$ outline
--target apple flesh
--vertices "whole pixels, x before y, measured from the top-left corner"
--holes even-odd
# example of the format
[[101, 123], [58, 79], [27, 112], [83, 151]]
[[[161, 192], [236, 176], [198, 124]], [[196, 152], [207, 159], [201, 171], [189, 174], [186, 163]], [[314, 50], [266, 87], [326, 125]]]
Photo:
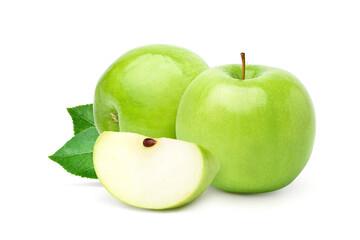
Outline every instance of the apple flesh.
[[177, 111], [180, 100], [185, 90], [192, 80], [200, 73], [208, 68], [207, 64], [196, 54], [186, 49], [178, 47], [165, 45], [150, 45], [131, 50], [123, 55], [112, 64], [101, 77], [96, 87], [94, 101], [94, 116], [95, 124], [99, 132], [110, 131], [132, 132], [154, 137], [162, 137], [175, 138], [175, 124]]
[[315, 131], [315, 116], [313, 106], [309, 95], [304, 87], [296, 77], [286, 71], [271, 67], [250, 65], [246, 66], [245, 79], [242, 81], [242, 65], [227, 65], [209, 69], [200, 74], [189, 86], [183, 96], [178, 111], [176, 129], [178, 139], [196, 143], [210, 151], [220, 161], [220, 170], [212, 183], [214, 187], [227, 191], [249, 193], [265, 192], [279, 189], [287, 185], [295, 179], [305, 166], [310, 157], [314, 141]]
[[96, 173], [100, 181], [103, 185], [113, 196], [126, 203], [138, 207], [152, 209], [164, 209], [178, 207], [188, 203], [200, 195], [210, 184], [218, 170], [219, 166], [217, 162], [209, 152], [195, 144], [173, 139], [163, 138], [149, 138], [135, 133], [113, 132], [103, 132], [99, 137], [95, 144], [94, 151], [94, 164]]

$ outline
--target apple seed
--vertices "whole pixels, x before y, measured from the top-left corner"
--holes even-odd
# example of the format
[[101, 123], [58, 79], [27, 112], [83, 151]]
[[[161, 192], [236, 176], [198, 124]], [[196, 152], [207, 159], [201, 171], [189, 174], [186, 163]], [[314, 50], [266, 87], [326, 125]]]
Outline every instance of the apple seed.
[[145, 138], [143, 141], [143, 145], [146, 147], [150, 147], [154, 146], [157, 142], [157, 141], [151, 138]]

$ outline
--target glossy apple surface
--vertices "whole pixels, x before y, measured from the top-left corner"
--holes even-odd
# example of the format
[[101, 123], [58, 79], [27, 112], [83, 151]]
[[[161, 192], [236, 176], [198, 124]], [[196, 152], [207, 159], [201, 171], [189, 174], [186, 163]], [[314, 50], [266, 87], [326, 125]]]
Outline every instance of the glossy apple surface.
[[249, 193], [265, 192], [279, 189], [287, 185], [295, 179], [305, 166], [310, 157], [314, 141], [315, 131], [315, 116], [313, 106], [308, 93], [304, 87], [296, 77], [286, 71], [271, 67], [250, 65], [246, 66], [246, 75], [245, 80], [241, 80], [242, 69], [241, 65], [228, 65], [209, 69], [200, 74], [188, 87], [181, 101], [178, 112], [176, 130], [178, 139], [194, 142], [207, 149], [218, 159], [221, 165], [219, 172], [212, 183], [214, 187], [227, 191]]
[[218, 162], [213, 158], [209, 152], [195, 144], [178, 140], [166, 138], [149, 138], [135, 133], [115, 132], [103, 132], [96, 141], [94, 149], [94, 165], [96, 173], [100, 181], [107, 190], [114, 196], [120, 200], [131, 205], [143, 208], [154, 209], [164, 209], [178, 207], [188, 203], [200, 195], [210, 184], [218, 170], [219, 166]]
[[137, 48], [128, 52], [115, 61], [106, 71], [102, 76], [99, 81], [96, 88], [94, 102], [94, 115], [96, 127], [100, 133], [104, 131], [113, 131], [132, 132], [154, 137], [164, 137], [175, 138], [175, 123], [177, 110], [181, 97], [189, 83], [200, 73], [208, 68], [207, 64], [197, 55], [186, 49], [178, 47], [165, 45], [151, 45]]

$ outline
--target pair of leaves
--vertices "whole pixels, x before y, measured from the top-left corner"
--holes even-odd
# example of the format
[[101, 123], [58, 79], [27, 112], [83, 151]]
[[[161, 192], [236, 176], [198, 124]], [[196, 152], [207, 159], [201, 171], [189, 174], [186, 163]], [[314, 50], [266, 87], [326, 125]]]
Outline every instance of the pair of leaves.
[[75, 136], [72, 138], [62, 147], [52, 155], [48, 157], [54, 161], [61, 165], [66, 171], [75, 175], [88, 178], [97, 178], [94, 168], [93, 163], [93, 151], [94, 145], [99, 135], [94, 123], [93, 112], [93, 107], [92, 103], [87, 105], [83, 105], [67, 109], [72, 119], [74, 128], [73, 126]]

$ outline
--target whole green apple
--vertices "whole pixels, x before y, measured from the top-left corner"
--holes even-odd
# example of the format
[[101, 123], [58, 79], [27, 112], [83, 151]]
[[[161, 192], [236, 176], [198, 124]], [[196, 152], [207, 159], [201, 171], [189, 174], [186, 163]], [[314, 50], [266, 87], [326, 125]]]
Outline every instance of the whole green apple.
[[242, 65], [227, 65], [209, 69], [200, 74], [189, 86], [182, 97], [178, 111], [176, 127], [177, 138], [196, 143], [210, 151], [219, 161], [221, 166], [219, 172], [212, 183], [214, 187], [231, 192], [254, 193], [271, 191], [279, 189], [289, 184], [295, 179], [305, 166], [311, 154], [315, 133], [315, 115], [311, 100], [306, 90], [296, 77], [286, 71], [271, 67], [250, 65], [245, 67], [245, 78], [242, 77]]
[[128, 52], [115, 61], [106, 71], [101, 77], [96, 88], [94, 102], [94, 116], [95, 124], [99, 132], [108, 131], [113, 131], [132, 132], [154, 137], [162, 137], [175, 138], [175, 124], [177, 111], [180, 100], [185, 90], [191, 81], [199, 74], [203, 71], [208, 68], [207, 64], [196, 54], [186, 49], [178, 47], [165, 45], [150, 45], [137, 48]]

